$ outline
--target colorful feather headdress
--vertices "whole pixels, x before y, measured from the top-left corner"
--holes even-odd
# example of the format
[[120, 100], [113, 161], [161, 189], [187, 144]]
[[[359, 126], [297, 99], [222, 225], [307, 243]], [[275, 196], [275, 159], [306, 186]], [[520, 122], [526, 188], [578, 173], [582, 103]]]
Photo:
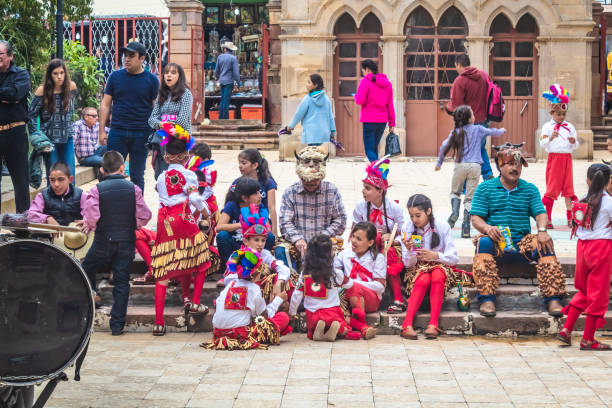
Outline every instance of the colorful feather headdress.
[[248, 207], [242, 207], [241, 212], [240, 221], [243, 237], [248, 238], [248, 237], [261, 235], [266, 236], [269, 232], [267, 225], [269, 217], [268, 209], [254, 205], [256, 204], [252, 204]]
[[231, 274], [236, 273], [240, 279], [249, 279], [254, 270], [256, 270], [260, 265], [262, 261], [259, 253], [255, 252], [248, 248], [244, 248], [233, 252], [227, 263], [227, 273]]
[[199, 156], [193, 156], [188, 162], [186, 166], [185, 167], [190, 170], [193, 171], [199, 171], [203, 172], [205, 168], [213, 164], [214, 164], [214, 160], [205, 160], [207, 161], [202, 160]]
[[369, 164], [366, 169], [366, 173], [363, 178], [362, 181], [380, 189], [387, 192], [388, 186], [388, 180], [389, 166], [390, 164], [389, 155], [387, 155], [382, 158], [376, 161]]
[[176, 120], [176, 115], [164, 115], [162, 118], [162, 128], [156, 132], [161, 136], [162, 136], [162, 140], [160, 146], [166, 145], [170, 140], [170, 138], [173, 138], [181, 140], [185, 142], [187, 151], [191, 149], [195, 143], [195, 139], [189, 135], [189, 133], [179, 125], [173, 123], [172, 119]]
[[568, 106], [570, 99], [570, 93], [564, 88], [558, 84], [554, 84], [550, 86], [549, 91], [545, 92], [541, 95], [546, 99], [551, 102], [553, 111], [554, 110], [568, 111]]

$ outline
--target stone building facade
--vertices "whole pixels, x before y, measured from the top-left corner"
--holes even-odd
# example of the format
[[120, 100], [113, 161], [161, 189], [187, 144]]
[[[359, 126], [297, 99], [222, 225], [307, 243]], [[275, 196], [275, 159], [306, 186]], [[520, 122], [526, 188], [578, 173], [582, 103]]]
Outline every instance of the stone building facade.
[[[548, 106], [540, 96], [552, 83], [559, 83], [571, 91], [572, 98], [567, 120], [574, 124], [578, 132], [581, 146], [575, 157], [590, 158], [592, 154], [591, 114], [593, 79], [591, 72], [593, 31], [592, 5], [590, 0], [453, 0], [270, 0], [270, 24], [278, 26], [276, 39], [280, 44], [280, 98], [282, 124], [288, 123], [305, 93], [305, 78], [315, 71], [323, 76], [328, 94], [333, 101], [340, 140], [348, 147], [348, 154], [357, 154], [361, 140], [361, 129], [358, 123], [358, 110], [351, 97], [359, 80], [359, 62], [366, 58], [376, 59], [393, 84], [398, 133], [404, 152], [411, 156], [430, 156], [435, 154], [440, 141], [447, 136], [452, 124], [442, 108], [455, 75], [453, 60], [458, 53], [467, 52], [474, 66], [481, 68], [502, 84], [506, 97], [507, 112], [502, 125], [509, 130], [507, 139], [516, 142], [525, 141], [527, 150], [540, 159], [544, 156], [536, 142], [539, 129], [549, 119]], [[280, 141], [281, 157], [292, 157], [293, 149], [298, 146], [300, 133], [298, 128], [292, 136]]]

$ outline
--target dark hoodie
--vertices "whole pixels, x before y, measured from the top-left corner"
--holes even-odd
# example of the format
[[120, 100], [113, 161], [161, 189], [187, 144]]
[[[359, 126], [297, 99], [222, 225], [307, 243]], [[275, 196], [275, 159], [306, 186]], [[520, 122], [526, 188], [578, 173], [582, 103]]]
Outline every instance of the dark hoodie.
[[361, 80], [358, 90], [354, 97], [357, 104], [361, 105], [360, 122], [367, 123], [388, 123], [390, 127], [395, 127], [395, 114], [393, 100], [393, 92], [392, 85], [385, 74], [377, 74], [372, 82], [373, 74], [369, 73]]
[[467, 105], [471, 107], [475, 117], [475, 123], [481, 123], [485, 121], [487, 116], [487, 105], [488, 75], [475, 67], [466, 67], [461, 74], [454, 80], [451, 92], [451, 100], [446, 108], [452, 113], [456, 107], [463, 105]]

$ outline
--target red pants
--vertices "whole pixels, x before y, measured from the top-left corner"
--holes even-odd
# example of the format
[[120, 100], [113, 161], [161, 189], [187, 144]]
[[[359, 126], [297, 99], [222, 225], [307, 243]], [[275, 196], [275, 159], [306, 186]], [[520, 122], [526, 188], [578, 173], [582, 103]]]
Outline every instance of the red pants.
[[430, 290], [430, 300], [431, 312], [429, 325], [438, 326], [438, 322], [443, 302], [446, 277], [444, 270], [440, 267], [433, 267], [426, 272], [421, 273], [414, 284], [408, 303], [406, 314], [402, 327], [413, 326], [413, 320], [419, 308], [428, 289]]
[[377, 294], [372, 290], [356, 281], [355, 281], [352, 287], [345, 292], [345, 296], [349, 299], [352, 297], [363, 298], [364, 302], [364, 311], [367, 313], [377, 312], [380, 302]]
[[[573, 297], [569, 305], [586, 314], [598, 317], [596, 327], [601, 328], [605, 322], [603, 317], [608, 308], [612, 267], [612, 240], [578, 240], [577, 247], [576, 267], [574, 281], [575, 286], [578, 291]], [[566, 315], [569, 309], [567, 306], [563, 311]]]
[[289, 323], [290, 319], [287, 313], [283, 312], [277, 312], [273, 318], [267, 318], [276, 326], [279, 331], [281, 336], [288, 334], [292, 331], [290, 326], [289, 328]]
[[329, 328], [332, 322], [337, 321], [340, 323], [340, 329], [338, 333], [341, 337], [350, 331], [351, 331], [351, 327], [346, 322], [344, 314], [339, 306], [335, 307], [319, 309], [315, 312], [306, 311], [306, 316], [308, 332], [307, 335], [309, 339], [313, 339], [313, 333], [316, 325], [319, 320], [325, 321], [326, 329]]
[[544, 196], [556, 201], [560, 194], [564, 197], [570, 197], [574, 196], [573, 179], [572, 154], [568, 153], [549, 153], [547, 161], [546, 172], [546, 192]]

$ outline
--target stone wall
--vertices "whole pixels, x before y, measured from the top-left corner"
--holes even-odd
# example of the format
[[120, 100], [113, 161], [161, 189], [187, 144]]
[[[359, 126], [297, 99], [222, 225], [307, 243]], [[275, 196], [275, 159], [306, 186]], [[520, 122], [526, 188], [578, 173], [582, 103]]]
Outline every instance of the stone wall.
[[[568, 118], [577, 128], [582, 146], [575, 156], [581, 158], [592, 158], [591, 104], [592, 86], [591, 63], [593, 37], [587, 35], [592, 31], [594, 24], [591, 14], [591, 2], [587, 0], [515, 0], [511, 1], [489, 0], [474, 1], [466, 0], [445, 1], [377, 0], [281, 0], [280, 24], [281, 60], [281, 77], [282, 123], [288, 123], [305, 93], [304, 83], [307, 73], [319, 72], [328, 84], [333, 80], [334, 26], [338, 18], [345, 12], [351, 15], [358, 26], [365, 16], [371, 12], [377, 16], [382, 25], [383, 33], [381, 39], [384, 70], [394, 85], [397, 130], [402, 140], [405, 130], [403, 82], [404, 25], [409, 14], [419, 6], [423, 6], [437, 22], [448, 7], [455, 6], [463, 13], [468, 25], [468, 52], [474, 65], [488, 71], [491, 38], [489, 32], [491, 22], [500, 13], [505, 14], [514, 26], [525, 13], [530, 13], [537, 22], [539, 30], [537, 45], [539, 52], [539, 95], [556, 81], [572, 91], [572, 100]], [[543, 99], [539, 98], [538, 128], [549, 120], [548, 107]], [[280, 143], [281, 157], [293, 157], [289, 147], [296, 144], [287, 140]], [[333, 87], [327, 87], [328, 95], [333, 98]], [[544, 153], [538, 150], [538, 158], [544, 157]]]

